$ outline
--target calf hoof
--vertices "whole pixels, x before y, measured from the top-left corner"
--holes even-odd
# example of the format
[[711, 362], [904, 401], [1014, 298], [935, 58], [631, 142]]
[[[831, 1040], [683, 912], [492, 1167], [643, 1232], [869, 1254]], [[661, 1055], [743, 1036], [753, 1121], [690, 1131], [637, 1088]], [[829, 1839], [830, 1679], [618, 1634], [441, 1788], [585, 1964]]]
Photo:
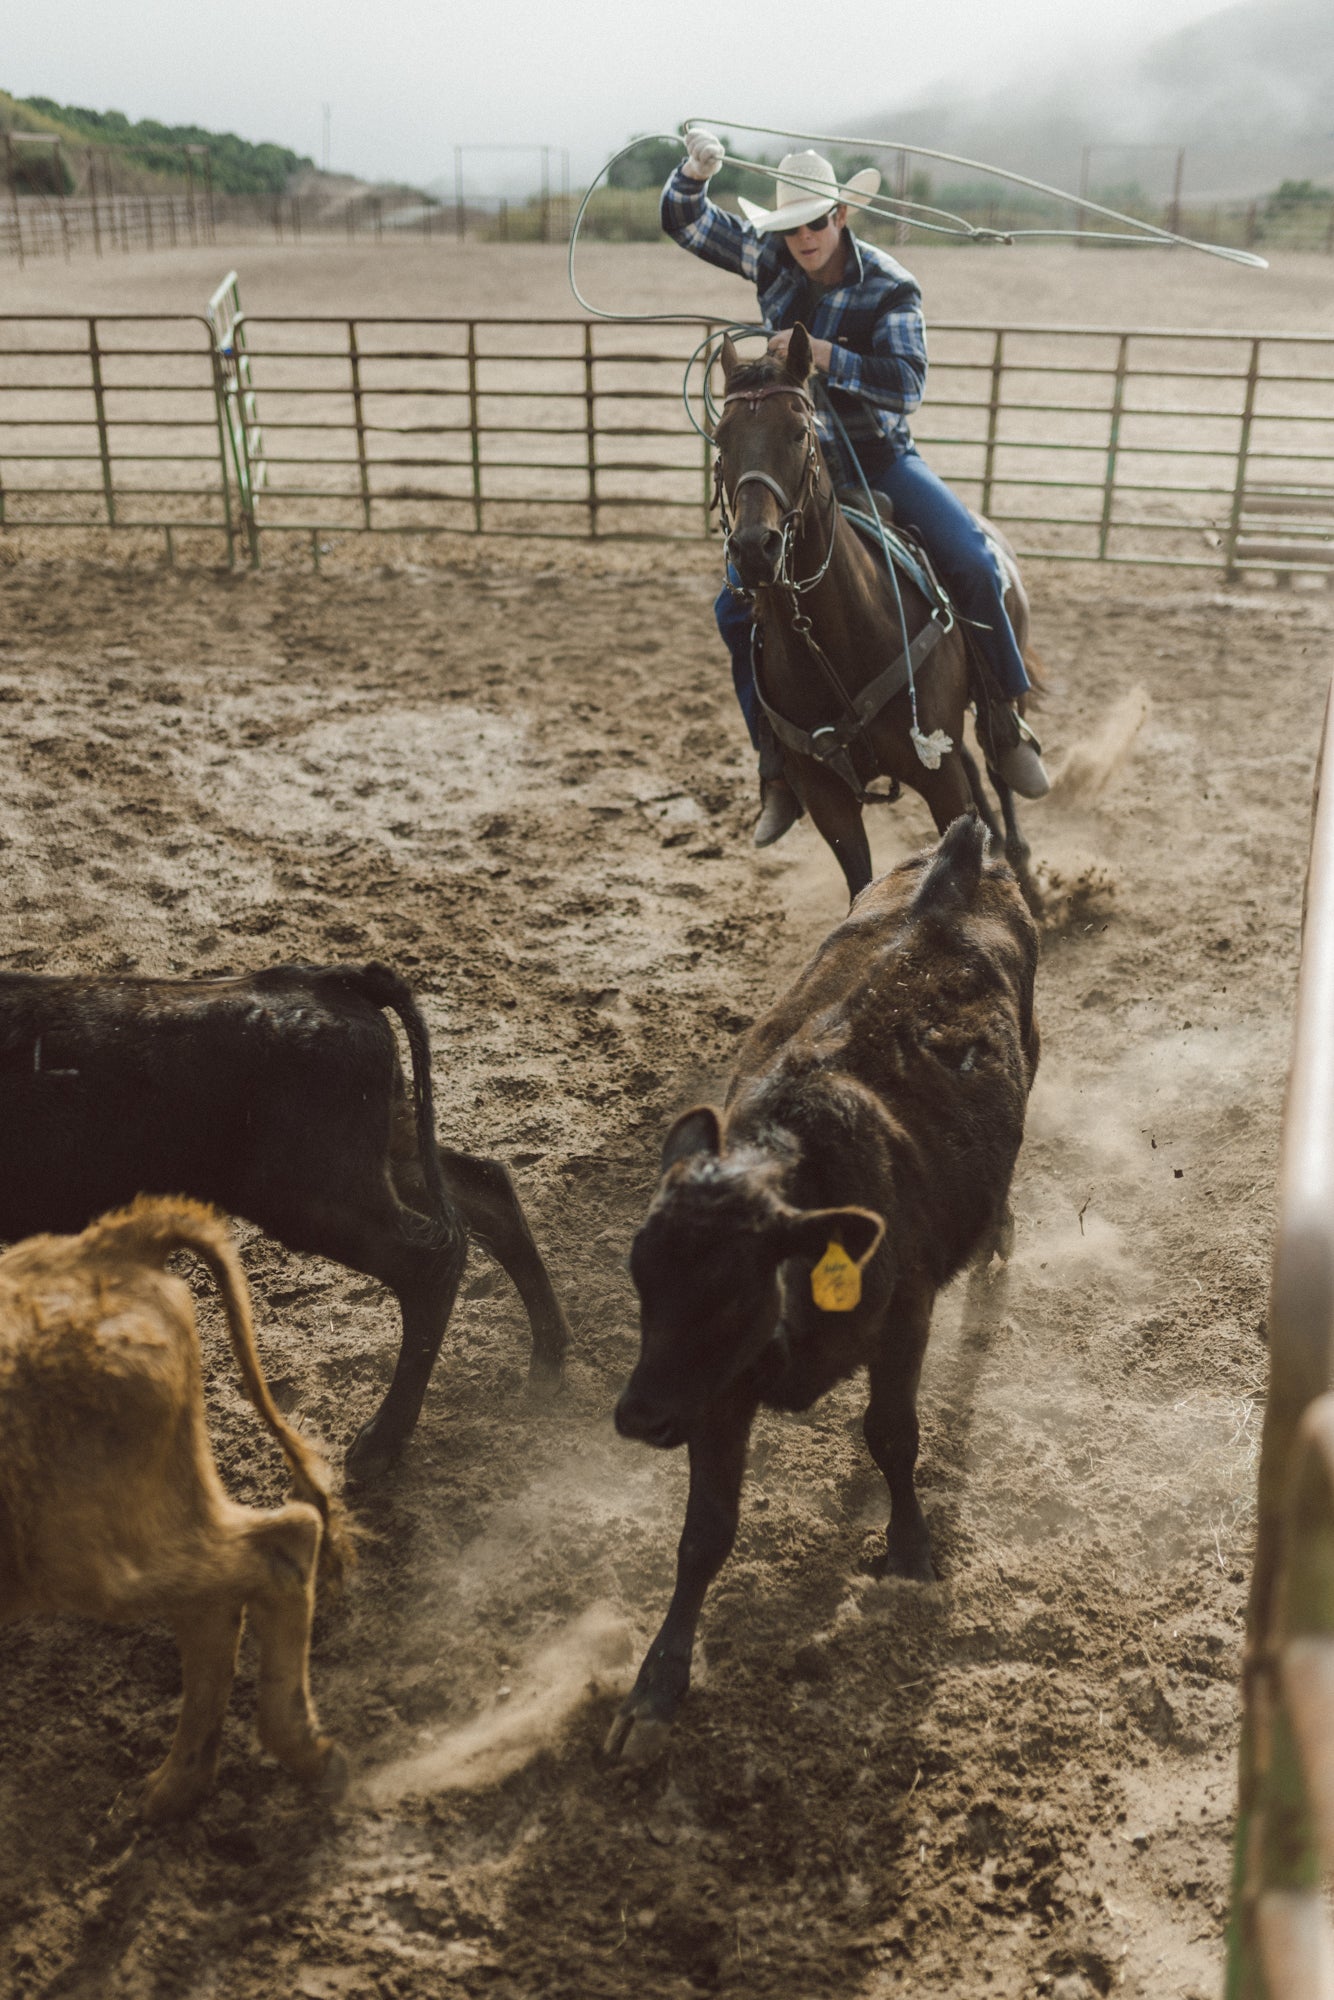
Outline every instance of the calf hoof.
[[210, 1787], [211, 1777], [182, 1773], [168, 1764], [161, 1767], [146, 1781], [140, 1793], [137, 1805], [137, 1816], [147, 1824], [161, 1824], [184, 1817], [196, 1810]]
[[390, 1471], [402, 1453], [404, 1440], [389, 1436], [377, 1428], [376, 1420], [371, 1420], [358, 1434], [349, 1448], [345, 1458], [345, 1475], [350, 1484], [362, 1486], [376, 1483]]
[[605, 1762], [624, 1771], [639, 1771], [647, 1769], [665, 1754], [671, 1736], [671, 1724], [652, 1713], [648, 1706], [632, 1696], [620, 1707], [605, 1740], [603, 1752]]

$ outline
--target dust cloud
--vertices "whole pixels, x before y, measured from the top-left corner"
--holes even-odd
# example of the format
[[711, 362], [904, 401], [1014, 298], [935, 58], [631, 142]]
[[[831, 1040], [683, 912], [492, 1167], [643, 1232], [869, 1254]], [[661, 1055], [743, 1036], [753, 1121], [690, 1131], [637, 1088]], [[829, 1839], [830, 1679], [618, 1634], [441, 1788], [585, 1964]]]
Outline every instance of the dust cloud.
[[634, 1636], [626, 1620], [604, 1603], [592, 1606], [538, 1652], [524, 1667], [517, 1668], [492, 1707], [435, 1740], [419, 1753], [370, 1774], [359, 1789], [372, 1805], [388, 1805], [411, 1793], [480, 1789], [500, 1782], [557, 1739], [579, 1706], [592, 1696], [628, 1689], [634, 1654]]
[[1125, 766], [1137, 736], [1151, 709], [1150, 699], [1143, 685], [1135, 685], [1119, 698], [1093, 733], [1074, 742], [1055, 777], [1052, 791], [1068, 802], [1088, 801], [1100, 795]]

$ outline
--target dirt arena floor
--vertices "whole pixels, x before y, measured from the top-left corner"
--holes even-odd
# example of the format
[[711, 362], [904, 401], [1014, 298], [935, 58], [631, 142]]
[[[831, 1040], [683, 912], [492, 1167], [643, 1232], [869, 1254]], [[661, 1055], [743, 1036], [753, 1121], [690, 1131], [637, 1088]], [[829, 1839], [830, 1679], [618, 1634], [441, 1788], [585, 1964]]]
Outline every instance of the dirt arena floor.
[[[1045, 1050], [1016, 1179], [1017, 1253], [984, 1324], [964, 1324], [961, 1286], [940, 1299], [924, 1387], [921, 1486], [943, 1580], [927, 1587], [871, 1580], [886, 1495], [861, 1443], [855, 1383], [802, 1419], [759, 1422], [737, 1548], [705, 1606], [695, 1683], [664, 1765], [635, 1780], [602, 1769], [598, 1746], [669, 1596], [686, 1466], [617, 1439], [609, 1412], [638, 1345], [626, 1256], [673, 1112], [723, 1089], [733, 1045], [843, 910], [838, 870], [806, 826], [764, 856], [748, 847], [754, 781], [711, 621], [714, 554], [507, 544], [357, 549], [325, 570], [171, 571], [137, 545], [0, 544], [0, 838], [10, 967], [212, 973], [290, 959], [388, 959], [414, 980], [432, 1031], [442, 1138], [510, 1161], [576, 1332], [566, 1391], [548, 1406], [525, 1398], [526, 1324], [514, 1293], [481, 1256], [471, 1264], [418, 1431], [398, 1470], [361, 1505], [369, 1541], [347, 1596], [320, 1607], [312, 1669], [322, 1719], [355, 1759], [354, 1789], [336, 1809], [317, 1808], [253, 1745], [254, 1655], [245, 1647], [215, 1792], [192, 1822], [149, 1833], [129, 1808], [173, 1730], [179, 1667], [167, 1632], [69, 1625], [0, 1630], [0, 1990], [24, 2000], [425, 2000], [425, 1996], [948, 1996], [1207, 1998], [1219, 1989], [1234, 1785], [1236, 1685], [1265, 1364], [1262, 1323], [1313, 761], [1334, 639], [1331, 595], [1052, 568], [1033, 577], [1036, 637], [1053, 681], [1042, 730], [1064, 782], [1025, 819], [1051, 898], [1038, 991]], [[265, 1363], [283, 1407], [340, 1453], [380, 1396], [398, 1341], [393, 1302], [377, 1287], [244, 1230]], [[201, 1287], [211, 1429], [232, 1491], [268, 1503], [283, 1491]], [[872, 830], [881, 866], [928, 837], [925, 810], [907, 799]]]

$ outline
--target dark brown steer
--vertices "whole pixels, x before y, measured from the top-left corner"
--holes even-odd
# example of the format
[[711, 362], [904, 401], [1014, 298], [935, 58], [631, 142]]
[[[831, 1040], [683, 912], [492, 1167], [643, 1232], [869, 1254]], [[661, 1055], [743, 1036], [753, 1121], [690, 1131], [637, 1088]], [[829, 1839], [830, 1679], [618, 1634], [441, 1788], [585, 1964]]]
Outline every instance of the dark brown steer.
[[608, 1754], [638, 1764], [657, 1754], [688, 1686], [695, 1630], [706, 1590], [733, 1546], [749, 1432], [758, 1407], [800, 1411], [863, 1365], [870, 1375], [863, 1436], [891, 1491], [885, 1570], [922, 1581], [934, 1578], [928, 1531], [913, 1487], [919, 1432], [915, 1398], [937, 1290], [971, 1260], [1004, 1244], [1010, 1183], [1039, 1052], [1033, 1000], [1038, 935], [1008, 865], [986, 859], [984, 826], [972, 815], [954, 821], [935, 848], [901, 864], [865, 890], [789, 992], [744, 1041], [722, 1116], [707, 1106], [681, 1116], [665, 1138], [660, 1186], [630, 1254], [641, 1305], [641, 1357], [615, 1411], [620, 1433], [664, 1449], [688, 1446], [691, 1483], [671, 1607], [608, 1737]]
[[[407, 984], [386, 966], [280, 966], [233, 977], [181, 980], [0, 974], [0, 1239], [80, 1230], [95, 1216], [144, 1194], [183, 1194], [246, 1218], [294, 1250], [326, 1257], [377, 1279], [395, 1292], [402, 1313], [403, 1338], [389, 1391], [348, 1452], [348, 1471], [363, 1481], [385, 1470], [415, 1426], [472, 1239], [497, 1259], [525, 1301], [532, 1328], [531, 1376], [546, 1386], [558, 1381], [569, 1330], [504, 1166], [436, 1146], [427, 1030]], [[385, 1007], [397, 1012], [410, 1048], [413, 1079], [409, 1096]]]

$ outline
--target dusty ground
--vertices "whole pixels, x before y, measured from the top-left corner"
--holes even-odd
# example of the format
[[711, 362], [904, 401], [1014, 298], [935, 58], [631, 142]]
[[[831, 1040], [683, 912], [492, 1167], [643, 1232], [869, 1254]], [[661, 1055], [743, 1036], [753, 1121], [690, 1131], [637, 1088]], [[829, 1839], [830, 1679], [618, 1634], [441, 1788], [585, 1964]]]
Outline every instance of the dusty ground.
[[[1103, 878], [1048, 934], [1040, 987], [1046, 1050], [1017, 1181], [1019, 1253], [989, 1330], [963, 1332], [957, 1298], [942, 1300], [926, 1379], [923, 1484], [944, 1580], [933, 1588], [872, 1584], [862, 1569], [886, 1502], [856, 1432], [855, 1387], [800, 1421], [761, 1424], [739, 1546], [705, 1610], [702, 1673], [665, 1769], [639, 1784], [610, 1779], [596, 1761], [617, 1685], [666, 1603], [685, 1468], [615, 1440], [608, 1414], [635, 1347], [625, 1255], [671, 1111], [722, 1084], [733, 1040], [840, 911], [835, 869], [804, 828], [768, 857], [746, 847], [751, 782], [709, 632], [707, 566], [663, 584], [640, 556], [575, 555], [566, 574], [471, 549], [449, 570], [246, 577], [16, 564], [0, 582], [0, 682], [9, 965], [172, 970], [378, 954], [410, 971], [431, 1019], [445, 1134], [513, 1161], [578, 1335], [568, 1390], [552, 1410], [524, 1403], [518, 1302], [485, 1264], [471, 1270], [416, 1441], [365, 1514], [374, 1537], [348, 1600], [321, 1611], [314, 1671], [324, 1719], [355, 1752], [361, 1787], [337, 1812], [317, 1811], [249, 1746], [252, 1685], [237, 1689], [216, 1794], [190, 1826], [136, 1834], [122, 1808], [171, 1731], [178, 1668], [165, 1632], [25, 1628], [0, 1639], [0, 1983], [21, 1996], [289, 1996], [999, 1993], [1209, 1994], [1216, 1989], [1228, 1850], [1238, 1622], [1248, 1545], [1270, 1201], [1311, 771], [1332, 619], [1325, 595], [1151, 593], [1129, 577], [1037, 580], [1037, 626], [1057, 679], [1047, 732], [1057, 752], [1096, 741], [1147, 687], [1153, 710], [1108, 788], [1029, 809], [1036, 850], [1067, 885]], [[378, 1289], [249, 1236], [267, 1365], [298, 1417], [340, 1448], [372, 1406], [397, 1344], [393, 1312]], [[218, 1449], [240, 1496], [279, 1490], [221, 1348], [209, 1345]], [[882, 861], [926, 834], [911, 802], [877, 830]]]
[[[652, 552], [432, 543], [430, 567], [412, 549], [343, 542], [322, 577], [278, 564], [257, 576], [162, 570], [156, 545], [41, 543], [0, 541], [0, 814], [10, 966], [172, 971], [381, 955], [414, 978], [433, 1030], [443, 1135], [512, 1162], [577, 1331], [568, 1389], [553, 1409], [524, 1402], [525, 1322], [498, 1273], [472, 1266], [413, 1448], [364, 1516], [373, 1537], [348, 1598], [321, 1609], [313, 1672], [324, 1717], [358, 1762], [357, 1791], [324, 1813], [251, 1748], [252, 1680], [237, 1686], [216, 1794], [184, 1829], [137, 1834], [124, 1808], [171, 1735], [178, 1668], [165, 1632], [60, 1627], [0, 1633], [0, 1989], [28, 2000], [405, 2000], [438, 1995], [693, 1995], [1209, 1996], [1217, 1990], [1233, 1790], [1234, 1693], [1264, 1358], [1259, 1337], [1313, 754], [1334, 626], [1331, 598], [1054, 569], [1033, 578], [1037, 637], [1056, 682], [1044, 734], [1086, 777], [1028, 812], [1029, 833], [1057, 889], [1039, 982], [1045, 1051], [1017, 1181], [1019, 1250], [985, 1327], [963, 1327], [960, 1297], [941, 1300], [925, 1384], [922, 1484], [944, 1581], [927, 1589], [868, 1581], [886, 1500], [857, 1436], [857, 1389], [759, 1431], [738, 1548], [705, 1609], [700, 1672], [666, 1767], [640, 1783], [610, 1779], [596, 1756], [622, 1682], [666, 1605], [685, 1468], [616, 1440], [609, 1411], [636, 1347], [625, 1255], [672, 1111], [723, 1087], [731, 1046], [842, 910], [838, 871], [804, 827], [765, 857], [746, 845], [752, 783], [710, 616], [713, 555], [688, 549], [659, 580]], [[1329, 261], [1293, 260], [1265, 283], [1202, 263], [992, 253], [916, 255], [939, 316], [1327, 327]], [[398, 1343], [394, 1312], [378, 1288], [244, 1234], [266, 1358], [283, 1404], [340, 1450], [375, 1403]], [[567, 311], [560, 254], [400, 246], [391, 253], [245, 253], [246, 299], [259, 310], [364, 310], [386, 287], [401, 311]], [[8, 309], [194, 309], [226, 266], [222, 254], [7, 272]], [[212, 1425], [228, 1479], [242, 1498], [281, 1490], [206, 1307]], [[650, 249], [594, 254], [590, 290], [607, 302], [726, 310], [729, 280], [669, 292], [685, 261]], [[908, 801], [874, 830], [882, 863], [926, 838], [925, 814]]]

